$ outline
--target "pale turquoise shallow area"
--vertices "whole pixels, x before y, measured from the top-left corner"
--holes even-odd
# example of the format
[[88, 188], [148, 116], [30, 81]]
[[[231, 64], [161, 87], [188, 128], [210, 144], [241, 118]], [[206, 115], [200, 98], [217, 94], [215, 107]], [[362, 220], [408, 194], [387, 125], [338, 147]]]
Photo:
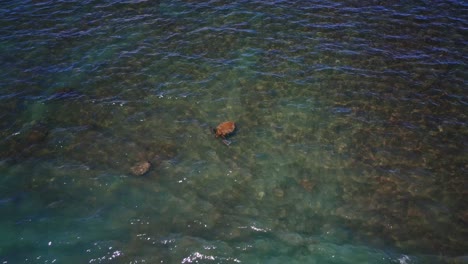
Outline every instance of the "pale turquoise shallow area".
[[[467, 4], [461, 1], [410, 2], [340, 1], [21, 1], [0, 2], [0, 263], [457, 263], [468, 263], [467, 144]], [[226, 120], [236, 120], [237, 128], [228, 147], [212, 135], [211, 128]], [[153, 164], [149, 172], [142, 176], [131, 175], [131, 167], [144, 160]]]

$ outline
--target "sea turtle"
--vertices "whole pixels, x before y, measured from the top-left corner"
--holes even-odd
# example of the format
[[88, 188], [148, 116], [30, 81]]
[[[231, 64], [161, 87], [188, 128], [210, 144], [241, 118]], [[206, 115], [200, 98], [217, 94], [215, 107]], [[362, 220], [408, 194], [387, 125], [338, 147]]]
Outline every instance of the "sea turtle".
[[147, 173], [151, 167], [151, 163], [147, 161], [142, 161], [137, 163], [132, 167], [130, 169], [133, 175], [137, 176], [141, 176]]
[[225, 138], [235, 131], [236, 127], [235, 123], [232, 121], [221, 122], [216, 128], [213, 129], [213, 133], [214, 132], [216, 137], [220, 137], [223, 139], [222, 142], [227, 145], [229, 145], [232, 143]]

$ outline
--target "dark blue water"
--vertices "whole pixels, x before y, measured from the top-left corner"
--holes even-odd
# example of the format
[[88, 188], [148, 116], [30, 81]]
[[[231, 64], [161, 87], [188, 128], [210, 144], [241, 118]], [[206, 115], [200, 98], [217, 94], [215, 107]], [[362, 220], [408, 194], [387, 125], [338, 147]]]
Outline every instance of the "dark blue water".
[[[468, 4], [463, 1], [138, 1], [5, 1], [0, 2], [0, 262], [4, 263], [341, 263], [468, 263], [468, 180], [467, 53]], [[227, 146], [210, 132], [219, 122], [233, 120], [238, 125]], [[151, 169], [142, 176], [134, 175], [133, 166], [149, 162]]]

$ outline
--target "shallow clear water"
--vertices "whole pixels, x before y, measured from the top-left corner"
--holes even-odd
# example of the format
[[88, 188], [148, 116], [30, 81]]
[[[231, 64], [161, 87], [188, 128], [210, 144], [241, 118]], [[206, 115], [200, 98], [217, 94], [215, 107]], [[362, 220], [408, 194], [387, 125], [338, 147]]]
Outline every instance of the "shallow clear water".
[[[462, 1], [377, 2], [373, 1], [109, 1], [12, 1], [0, 2], [0, 176], [0, 260], [4, 263], [415, 263], [464, 263], [468, 262], [467, 149], [467, 5]], [[235, 120], [238, 127], [228, 147], [213, 136], [210, 129], [225, 120]], [[146, 160], [153, 165], [145, 176], [132, 175], [131, 166]]]

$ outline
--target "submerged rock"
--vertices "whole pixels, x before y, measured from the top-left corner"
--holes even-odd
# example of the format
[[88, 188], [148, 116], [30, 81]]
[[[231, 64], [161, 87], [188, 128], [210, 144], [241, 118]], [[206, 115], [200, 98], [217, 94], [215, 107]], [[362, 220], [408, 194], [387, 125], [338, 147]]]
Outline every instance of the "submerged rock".
[[147, 173], [151, 167], [151, 163], [147, 161], [142, 161], [137, 163], [129, 169], [131, 170], [131, 171], [133, 175], [137, 176], [141, 176]]
[[4, 138], [0, 143], [0, 159], [5, 159], [10, 160], [16, 162], [26, 159], [38, 153], [46, 147], [46, 144], [49, 133], [48, 127], [44, 124], [39, 122], [35, 123], [34, 122], [29, 124], [24, 124], [23, 127], [18, 130], [19, 131], [9, 135], [3, 134]]
[[301, 234], [290, 232], [279, 232], [277, 235], [280, 240], [292, 246], [299, 246], [305, 244], [307, 241], [307, 239], [300, 235]]
[[282, 189], [278, 188], [277, 188], [273, 190], [273, 195], [274, 193], [275, 197], [279, 198], [283, 198], [284, 196], [284, 191]]
[[28, 132], [25, 138], [26, 142], [29, 144], [35, 144], [43, 142], [46, 138], [48, 136], [49, 132], [45, 127], [41, 126], [36, 126]]
[[308, 192], [312, 192], [312, 191], [314, 188], [316, 184], [317, 183], [309, 179], [303, 178], [305, 179], [301, 179], [299, 183], [303, 189], [307, 191]]

